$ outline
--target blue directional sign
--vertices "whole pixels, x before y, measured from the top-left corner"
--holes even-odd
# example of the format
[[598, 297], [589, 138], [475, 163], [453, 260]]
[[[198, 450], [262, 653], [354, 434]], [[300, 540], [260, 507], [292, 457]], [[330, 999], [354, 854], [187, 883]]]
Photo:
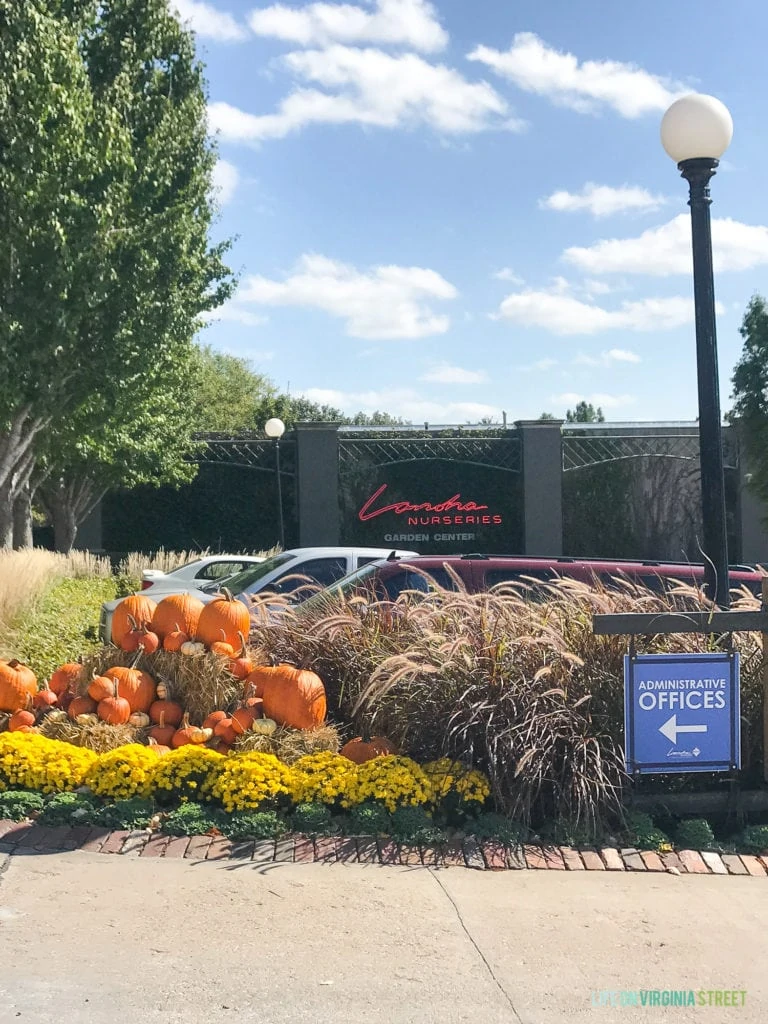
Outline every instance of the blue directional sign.
[[629, 655], [625, 659], [625, 720], [626, 768], [632, 774], [683, 772], [726, 771], [740, 767], [740, 735], [739, 658], [737, 653], [700, 654]]

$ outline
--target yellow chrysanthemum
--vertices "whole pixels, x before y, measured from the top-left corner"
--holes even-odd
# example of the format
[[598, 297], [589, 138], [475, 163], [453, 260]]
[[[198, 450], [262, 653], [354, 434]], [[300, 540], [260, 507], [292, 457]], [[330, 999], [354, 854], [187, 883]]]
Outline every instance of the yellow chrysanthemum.
[[147, 797], [151, 794], [153, 773], [157, 766], [158, 755], [149, 747], [138, 744], [129, 744], [100, 755], [86, 776], [85, 783], [96, 795], [116, 800], [134, 797]]
[[83, 784], [86, 775], [98, 756], [91, 751], [32, 733], [5, 733], [0, 736], [0, 791], [17, 788], [39, 791], [46, 794], [74, 790]]
[[354, 776], [356, 765], [349, 759], [331, 751], [325, 751], [308, 755], [297, 760], [292, 767], [293, 771], [293, 798], [295, 803], [314, 802], [332, 804], [339, 802], [343, 806], [349, 806], [347, 791], [349, 782]]
[[187, 744], [167, 754], [157, 757], [149, 782], [150, 792], [159, 802], [168, 804], [174, 797], [182, 802], [210, 798], [211, 788], [226, 759], [223, 754], [195, 744]]
[[211, 787], [211, 796], [220, 801], [225, 810], [254, 810], [275, 805], [279, 800], [289, 800], [294, 789], [293, 771], [273, 755], [255, 752], [226, 757], [225, 763]]
[[425, 763], [422, 768], [432, 786], [434, 803], [438, 803], [452, 793], [456, 794], [461, 801], [483, 803], [487, 800], [490, 794], [490, 783], [485, 774], [476, 769], [469, 768], [456, 761], [444, 757], [432, 762]]
[[391, 813], [399, 807], [424, 805], [432, 800], [432, 790], [428, 779], [417, 763], [408, 758], [395, 755], [388, 755], [381, 757], [377, 757], [357, 767], [348, 780], [346, 797], [347, 805], [359, 804], [369, 800], [375, 800], [384, 804]]

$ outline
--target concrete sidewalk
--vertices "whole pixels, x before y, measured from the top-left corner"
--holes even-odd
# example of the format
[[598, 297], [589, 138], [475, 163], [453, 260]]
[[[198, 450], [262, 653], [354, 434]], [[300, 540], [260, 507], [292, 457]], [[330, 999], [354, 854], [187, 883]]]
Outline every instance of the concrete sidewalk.
[[[0, 1022], [30, 1021], [36, 1024], [115, 1024], [120, 1021], [142, 1022], [309, 1024], [363, 1019], [369, 1024], [553, 1024], [573, 1019], [675, 1022], [732, 1020], [747, 1024], [768, 1020], [768, 973], [765, 969], [768, 887], [753, 879], [635, 873], [489, 872], [353, 865], [221, 863], [139, 859], [76, 853], [0, 857]], [[591, 1005], [593, 991], [651, 989], [746, 989], [744, 1008], [596, 1008]]]

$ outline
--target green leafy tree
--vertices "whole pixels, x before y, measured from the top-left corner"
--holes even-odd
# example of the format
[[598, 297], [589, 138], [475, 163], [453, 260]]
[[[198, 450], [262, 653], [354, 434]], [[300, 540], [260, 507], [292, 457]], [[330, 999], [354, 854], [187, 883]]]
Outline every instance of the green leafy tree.
[[558, 418], [552, 414], [547, 412], [543, 412], [537, 419], [542, 422], [547, 422], [554, 421]]
[[734, 405], [727, 417], [738, 426], [752, 475], [751, 488], [764, 502], [768, 502], [768, 306], [765, 299], [755, 295], [750, 301], [739, 332], [744, 340], [743, 350], [732, 377]]
[[[585, 401], [580, 401], [576, 406], [574, 410], [567, 410], [566, 415], [566, 422], [571, 423], [601, 423], [605, 422], [605, 417], [600, 407], [595, 408], [592, 404]], [[545, 415], [540, 418], [545, 418]]]
[[[0, 251], [0, 370], [11, 369], [18, 386], [0, 398], [0, 545], [9, 541], [12, 506], [34, 473], [55, 483], [55, 492], [64, 501], [90, 473], [91, 494], [122, 465], [126, 480], [136, 479], [124, 461], [131, 452], [138, 467], [142, 438], [149, 446], [143, 470], [157, 482], [183, 477], [192, 442], [189, 430], [173, 431], [184, 419], [177, 411], [191, 403], [194, 376], [189, 371], [193, 337], [201, 324], [201, 314], [221, 304], [231, 291], [231, 278], [223, 261], [227, 244], [211, 245], [213, 149], [207, 136], [205, 82], [192, 37], [169, 12], [167, 0], [30, 0], [22, 4], [0, 0], [0, 60], [11, 72], [0, 86], [0, 191], [11, 243]], [[168, 428], [164, 453], [156, 442]], [[5, 161], [6, 141], [10, 141], [12, 160]]]
[[195, 429], [202, 432], [222, 432], [235, 434], [242, 431], [259, 429], [264, 424], [260, 422], [264, 402], [273, 398], [276, 393], [275, 387], [269, 378], [255, 371], [248, 360], [215, 350], [209, 346], [202, 346], [195, 351], [194, 370], [195, 376], [193, 397]]

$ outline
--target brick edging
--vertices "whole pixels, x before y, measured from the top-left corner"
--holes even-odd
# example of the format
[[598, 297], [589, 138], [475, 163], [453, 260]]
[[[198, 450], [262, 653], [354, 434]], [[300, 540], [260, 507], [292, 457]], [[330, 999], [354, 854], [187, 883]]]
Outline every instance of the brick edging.
[[626, 848], [578, 849], [537, 844], [510, 847], [491, 841], [481, 843], [471, 837], [441, 847], [419, 847], [371, 837], [313, 837], [290, 835], [274, 840], [230, 840], [217, 836], [170, 837], [147, 831], [110, 830], [87, 827], [44, 827], [31, 822], [0, 821], [0, 853], [53, 853], [80, 850], [135, 857], [250, 862], [262, 865], [274, 863], [346, 863], [467, 868], [478, 870], [512, 870], [585, 871], [762, 876], [768, 875], [768, 856], [704, 853], [687, 850], [663, 854]]

